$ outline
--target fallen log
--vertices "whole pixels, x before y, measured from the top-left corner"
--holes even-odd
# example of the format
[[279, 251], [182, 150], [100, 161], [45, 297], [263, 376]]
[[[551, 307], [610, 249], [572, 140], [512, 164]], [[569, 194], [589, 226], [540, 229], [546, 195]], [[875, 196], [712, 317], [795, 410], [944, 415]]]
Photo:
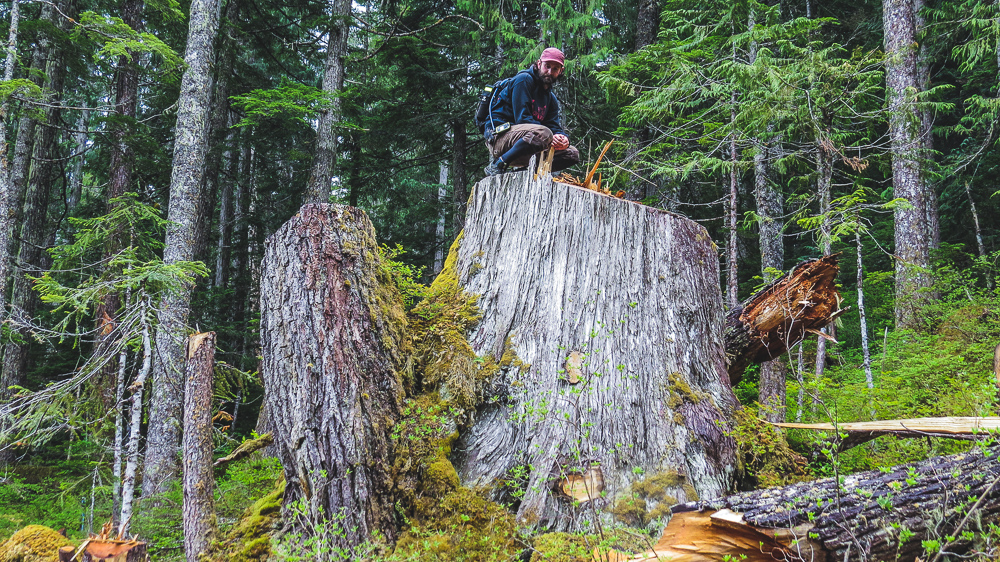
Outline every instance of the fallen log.
[[996, 447], [988, 449], [976, 448], [967, 453], [930, 459], [922, 462], [894, 467], [886, 472], [876, 470], [838, 478], [830, 478], [783, 487], [758, 490], [712, 500], [693, 502], [673, 507], [674, 514], [654, 548], [639, 555], [595, 552], [595, 560], [614, 562], [652, 562], [667, 557], [674, 562], [697, 562], [722, 559], [727, 556], [751, 562], [774, 560], [838, 561], [847, 560], [936, 560], [938, 555], [968, 553], [1000, 513], [1000, 465]]
[[774, 423], [775, 427], [829, 431], [847, 434], [837, 442], [838, 450], [842, 451], [859, 445], [884, 435], [891, 435], [902, 438], [931, 437], [938, 437], [962, 440], [974, 440], [981, 439], [988, 433], [1000, 431], [1000, 417], [945, 417], [941, 418], [922, 418], [840, 423]]
[[788, 273], [779, 278], [727, 313], [724, 335], [729, 378], [733, 387], [737, 384], [748, 366], [777, 358], [810, 332], [816, 333], [848, 309], [838, 307], [841, 299], [836, 287], [836, 277], [839, 270], [837, 254], [800, 263]]

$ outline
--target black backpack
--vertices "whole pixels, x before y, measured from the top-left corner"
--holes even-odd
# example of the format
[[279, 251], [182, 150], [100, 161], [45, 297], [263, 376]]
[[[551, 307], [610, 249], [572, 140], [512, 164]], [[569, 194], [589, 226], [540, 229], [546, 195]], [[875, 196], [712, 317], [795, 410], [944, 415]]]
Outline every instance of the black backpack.
[[506, 88], [510, 87], [515, 77], [521, 73], [530, 72], [530, 68], [518, 72], [515, 76], [502, 79], [490, 85], [485, 86], [480, 95], [475, 116], [475, 123], [477, 128], [481, 134], [485, 134], [490, 120], [490, 109], [494, 99], [498, 95]]

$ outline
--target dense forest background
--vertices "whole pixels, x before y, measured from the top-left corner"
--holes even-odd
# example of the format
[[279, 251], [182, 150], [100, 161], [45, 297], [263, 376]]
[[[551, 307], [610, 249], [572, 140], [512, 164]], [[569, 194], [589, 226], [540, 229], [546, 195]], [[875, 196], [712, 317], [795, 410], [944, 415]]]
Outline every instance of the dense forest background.
[[[54, 521], [75, 529], [99, 488], [106, 514], [119, 508], [116, 497], [141, 481], [143, 496], [166, 492], [177, 470], [175, 369], [182, 347], [171, 336], [191, 328], [218, 332], [216, 407], [219, 451], [229, 450], [254, 431], [261, 399], [258, 342], [260, 266], [265, 239], [307, 202], [342, 202], [365, 210], [412, 300], [441, 268], [448, 248], [462, 228], [465, 204], [488, 156], [471, 119], [482, 87], [527, 66], [549, 45], [567, 54], [566, 76], [556, 87], [571, 140], [582, 152], [581, 177], [608, 141], [615, 141], [599, 168], [604, 182], [633, 200], [690, 217], [706, 227], [719, 248], [724, 293], [731, 307], [803, 259], [841, 252], [841, 289], [848, 312], [822, 336], [747, 374], [736, 394], [771, 420], [881, 419], [925, 415], [988, 415], [995, 407], [991, 359], [1000, 329], [997, 313], [1000, 74], [1000, 2], [970, 0], [739, 1], [637, 0], [387, 0], [382, 2], [213, 0], [17, 1], [0, 4], [8, 41], [0, 96], [0, 303], [4, 320], [0, 382], [6, 490], [10, 503], [44, 497], [63, 506]], [[955, 444], [914, 441], [856, 449], [837, 461], [858, 470], [950, 451]], [[73, 458], [74, 482], [52, 491], [17, 470]], [[830, 474], [834, 461], [821, 455], [810, 457], [814, 474]], [[808, 451], [810, 437], [791, 433], [790, 441]], [[0, 523], [4, 536], [25, 521]]]

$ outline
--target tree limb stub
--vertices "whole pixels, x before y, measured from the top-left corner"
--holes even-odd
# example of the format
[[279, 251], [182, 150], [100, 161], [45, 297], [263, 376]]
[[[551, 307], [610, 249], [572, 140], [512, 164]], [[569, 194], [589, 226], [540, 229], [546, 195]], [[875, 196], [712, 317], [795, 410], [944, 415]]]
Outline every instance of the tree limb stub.
[[804, 262], [757, 293], [729, 312], [726, 319], [725, 338], [728, 372], [732, 385], [736, 385], [749, 365], [762, 363], [778, 357], [804, 338], [805, 333], [821, 329], [847, 310], [839, 307], [841, 299], [836, 287], [836, 277], [839, 270], [838, 254]]

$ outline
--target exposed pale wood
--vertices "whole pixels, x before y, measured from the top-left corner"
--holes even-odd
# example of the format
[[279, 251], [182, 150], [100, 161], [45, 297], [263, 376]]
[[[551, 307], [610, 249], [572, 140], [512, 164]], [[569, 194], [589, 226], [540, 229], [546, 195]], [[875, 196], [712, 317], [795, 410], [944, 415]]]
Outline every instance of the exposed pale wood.
[[1000, 385], [1000, 344], [994, 349], [994, 359], [993, 368], [996, 382], [999, 387]]
[[340, 547], [354, 546], [373, 538], [376, 531], [391, 543], [397, 530], [390, 470], [394, 461], [390, 435], [400, 415], [407, 342], [405, 318], [401, 298], [382, 267], [372, 225], [362, 210], [342, 205], [313, 204], [301, 207], [300, 212], [274, 233], [266, 243], [261, 286], [261, 341], [265, 402], [276, 450], [287, 480], [285, 504], [305, 499], [312, 522], [344, 514], [339, 524], [345, 531], [335, 539]]
[[745, 370], [749, 365], [762, 363], [778, 357], [803, 338], [804, 333], [818, 331], [848, 309], [840, 309], [840, 297], [836, 287], [836, 277], [839, 270], [838, 254], [802, 263], [755, 294], [727, 314], [725, 332], [725, 346], [730, 380], [734, 385], [740, 381]]
[[92, 537], [83, 544], [80, 549], [82, 551], [80, 559], [84, 562], [95, 562], [103, 560], [111, 560], [115, 562], [142, 562], [149, 561], [147, 543], [136, 540], [119, 540], [111, 538], [100, 538]]
[[560, 488], [566, 496], [580, 502], [586, 502], [599, 498], [604, 489], [603, 475], [600, 466], [595, 466], [588, 469], [582, 474], [571, 474], [566, 476], [560, 484]]
[[893, 435], [899, 437], [940, 437], [964, 440], [974, 440], [983, 438], [985, 434], [1000, 431], [1000, 417], [951, 417], [947, 418], [924, 418], [844, 423], [840, 424], [824, 423], [809, 424], [799, 423], [774, 423], [777, 427], [841, 432], [849, 434], [838, 442], [838, 449], [845, 450], [884, 435]]
[[[498, 498], [513, 500], [494, 483], [509, 480], [511, 471], [529, 469], [516, 510], [521, 522], [560, 530], [582, 528], [595, 511], [630, 495], [634, 482], [670, 474], [657, 497], [647, 499], [648, 510], [696, 496], [719, 496], [732, 485], [736, 465], [734, 443], [726, 428], [737, 404], [726, 375], [722, 333], [723, 318], [716, 249], [703, 227], [683, 217], [544, 178], [534, 182], [530, 173], [512, 173], [481, 180], [470, 199], [465, 232], [452, 249], [458, 281], [467, 293], [477, 295], [483, 317], [468, 339], [477, 354], [499, 358], [509, 352], [518, 358], [495, 375], [471, 426], [462, 429], [452, 457], [463, 484], [491, 486]], [[557, 487], [567, 474], [578, 474], [599, 464], [605, 487], [603, 499], [575, 507]], [[574, 386], [562, 371], [573, 349], [585, 356]]]

